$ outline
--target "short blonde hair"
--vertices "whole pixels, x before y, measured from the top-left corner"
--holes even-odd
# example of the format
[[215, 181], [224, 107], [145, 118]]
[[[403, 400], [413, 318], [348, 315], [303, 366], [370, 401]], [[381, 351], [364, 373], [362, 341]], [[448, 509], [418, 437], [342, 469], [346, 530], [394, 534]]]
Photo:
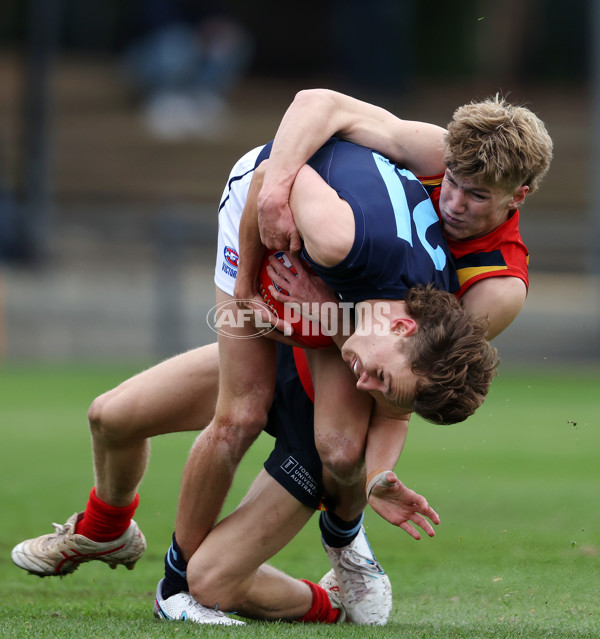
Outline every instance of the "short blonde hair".
[[548, 170], [552, 158], [553, 144], [544, 124], [529, 108], [511, 105], [497, 95], [481, 102], [474, 102], [460, 107], [455, 111], [444, 140], [444, 158], [447, 167], [458, 176], [511, 191], [523, 185], [529, 186], [529, 193], [533, 193]]

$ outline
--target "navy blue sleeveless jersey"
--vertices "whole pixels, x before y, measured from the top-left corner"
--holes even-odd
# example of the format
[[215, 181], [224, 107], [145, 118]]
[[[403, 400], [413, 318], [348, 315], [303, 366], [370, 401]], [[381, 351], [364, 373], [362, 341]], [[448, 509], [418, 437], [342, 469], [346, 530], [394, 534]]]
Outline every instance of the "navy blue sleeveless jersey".
[[[314, 262], [304, 249], [302, 255], [314, 271], [345, 301], [355, 303], [369, 299], [404, 299], [407, 290], [419, 284], [431, 283], [446, 291], [455, 292], [459, 288], [455, 267], [437, 215], [425, 189], [411, 172], [397, 166], [381, 155], [367, 148], [333, 137], [307, 162], [352, 208], [355, 220], [355, 239], [349, 254], [335, 267], [324, 267]], [[269, 156], [271, 143], [260, 152], [257, 164]]]

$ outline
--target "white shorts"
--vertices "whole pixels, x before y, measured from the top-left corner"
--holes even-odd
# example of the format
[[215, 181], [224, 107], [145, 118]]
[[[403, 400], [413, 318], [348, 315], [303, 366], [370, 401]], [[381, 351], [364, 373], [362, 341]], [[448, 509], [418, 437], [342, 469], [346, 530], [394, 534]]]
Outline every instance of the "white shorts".
[[249, 188], [254, 172], [256, 160], [264, 146], [260, 146], [245, 154], [234, 166], [224, 190], [219, 207], [219, 225], [214, 284], [224, 292], [233, 297], [239, 257], [239, 229], [242, 212], [245, 204]]

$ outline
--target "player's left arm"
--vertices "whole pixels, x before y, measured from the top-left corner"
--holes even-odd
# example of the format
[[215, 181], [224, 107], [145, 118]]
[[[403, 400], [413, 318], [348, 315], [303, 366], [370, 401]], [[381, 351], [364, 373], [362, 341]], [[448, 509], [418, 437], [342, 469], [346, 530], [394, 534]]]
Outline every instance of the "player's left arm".
[[257, 198], [263, 182], [267, 161], [263, 161], [255, 170], [244, 205], [239, 228], [239, 255], [238, 270], [234, 291], [234, 296], [239, 306], [253, 310], [261, 325], [272, 324], [277, 330], [268, 333], [268, 337], [287, 344], [294, 345], [295, 343], [283, 336], [283, 332], [288, 328], [283, 320], [269, 311], [267, 305], [263, 303], [257, 286], [258, 275], [266, 254], [266, 250], [260, 239], [258, 227], [257, 204]]
[[520, 278], [509, 276], [487, 277], [473, 284], [461, 297], [462, 304], [467, 311], [474, 315], [487, 317], [489, 321], [488, 336], [490, 340], [497, 336], [512, 323], [522, 309], [527, 295], [527, 291], [525, 283]]
[[253, 177], [251, 181], [240, 221], [239, 232], [239, 242], [240, 252], [237, 275], [235, 285], [235, 299], [250, 299], [257, 294], [257, 282], [259, 270], [265, 256], [266, 249], [261, 243], [258, 225], [257, 198], [263, 183], [265, 172], [266, 160], [255, 169]]

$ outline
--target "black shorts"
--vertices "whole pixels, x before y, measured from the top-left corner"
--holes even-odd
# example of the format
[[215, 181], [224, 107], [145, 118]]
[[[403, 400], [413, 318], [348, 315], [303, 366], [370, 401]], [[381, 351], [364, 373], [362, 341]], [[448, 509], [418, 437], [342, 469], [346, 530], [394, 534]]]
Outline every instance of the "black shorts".
[[266, 432], [275, 437], [275, 447], [264, 465], [265, 469], [278, 483], [303, 504], [312, 508], [319, 509], [323, 492], [322, 483], [322, 464], [314, 442], [314, 405], [304, 390], [297, 372], [292, 347], [277, 344], [277, 375], [274, 399], [269, 415]]

